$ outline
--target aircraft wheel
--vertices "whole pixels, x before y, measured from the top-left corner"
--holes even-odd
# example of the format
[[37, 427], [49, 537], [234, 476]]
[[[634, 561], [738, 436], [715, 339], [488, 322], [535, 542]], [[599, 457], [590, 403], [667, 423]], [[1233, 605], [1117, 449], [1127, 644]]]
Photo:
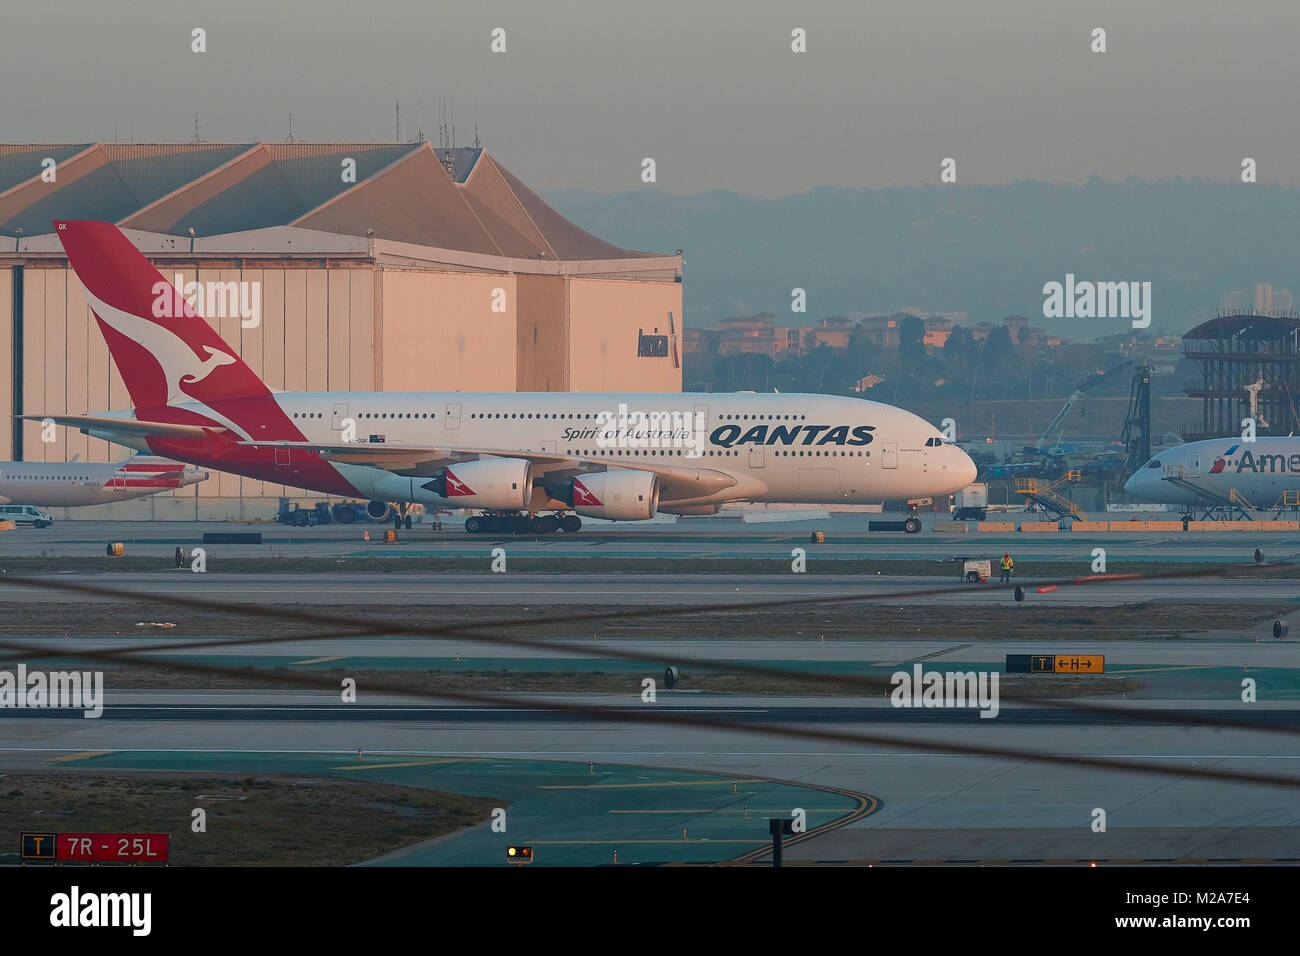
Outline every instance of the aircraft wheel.
[[913, 516], [908, 518], [904, 523], [904, 529], [907, 534], [915, 534], [921, 531], [921, 524], [920, 519]]
[[532, 528], [532, 523], [526, 516], [518, 515], [509, 519], [509, 527], [513, 534], [520, 535], [527, 534]]
[[560, 520], [560, 529], [566, 533], [576, 533], [581, 529], [582, 523], [580, 517], [574, 514], [565, 514]]
[[483, 529], [482, 525], [483, 523], [481, 518], [477, 516], [470, 516], [465, 521], [464, 527], [466, 532], [472, 534], [480, 533]]

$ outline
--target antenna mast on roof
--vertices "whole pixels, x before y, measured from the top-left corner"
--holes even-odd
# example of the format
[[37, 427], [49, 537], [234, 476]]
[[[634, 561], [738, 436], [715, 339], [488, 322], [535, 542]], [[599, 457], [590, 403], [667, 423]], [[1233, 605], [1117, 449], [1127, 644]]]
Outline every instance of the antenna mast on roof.
[[401, 142], [400, 129], [400, 99], [395, 102], [395, 133], [394, 142]]
[[417, 134], [416, 141], [423, 143], [425, 139], [422, 123], [422, 94], [417, 101]]
[[199, 115], [196, 111], [194, 122], [194, 135], [192, 141], [194, 143], [200, 143], [201, 141], [199, 131]]
[[478, 117], [478, 105], [476, 101], [475, 108], [474, 135], [474, 141], [473, 145], [475, 149], [481, 148], [481, 142], [479, 134], [477, 121]]
[[292, 127], [292, 119], [293, 121], [292, 113], [289, 113], [288, 120], [288, 135], [286, 141], [291, 143], [294, 142]]

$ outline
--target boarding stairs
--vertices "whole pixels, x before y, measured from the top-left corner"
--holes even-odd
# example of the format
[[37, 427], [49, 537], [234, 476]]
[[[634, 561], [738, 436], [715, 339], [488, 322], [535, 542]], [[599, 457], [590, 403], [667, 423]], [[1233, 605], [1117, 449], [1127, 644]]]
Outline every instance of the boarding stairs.
[[1192, 471], [1182, 465], [1173, 464], [1164, 466], [1164, 480], [1178, 488], [1192, 492], [1198, 499], [1198, 507], [1203, 508], [1203, 514], [1196, 520], [1258, 520], [1260, 509], [1253, 504], [1238, 490], [1215, 478]]
[[1029, 511], [1037, 511], [1052, 520], [1060, 520], [1067, 517], [1082, 521], [1087, 519], [1087, 514], [1073, 501], [1061, 493], [1061, 489], [1081, 480], [1081, 471], [1071, 470], [1049, 483], [1033, 477], [1020, 477], [1015, 479], [1015, 493], [1025, 495], [1025, 508]]

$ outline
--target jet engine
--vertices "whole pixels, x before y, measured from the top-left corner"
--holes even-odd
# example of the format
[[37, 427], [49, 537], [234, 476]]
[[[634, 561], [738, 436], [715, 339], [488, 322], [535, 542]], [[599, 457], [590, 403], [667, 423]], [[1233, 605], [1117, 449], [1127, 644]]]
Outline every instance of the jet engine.
[[532, 494], [531, 463], [523, 459], [499, 458], [465, 462], [450, 466], [429, 481], [414, 480], [418, 488], [448, 500], [453, 507], [472, 507], [503, 510], [526, 510]]
[[366, 509], [372, 517], [386, 515], [386, 502], [409, 502], [465, 508], [481, 508], [499, 510], [525, 510], [531, 497], [532, 485], [531, 463], [525, 460], [509, 458], [494, 458], [459, 463], [447, 467], [431, 478], [403, 476], [388, 472], [380, 472], [362, 489], [372, 500]]
[[647, 520], [657, 514], [660, 480], [654, 473], [627, 469], [613, 469], [605, 472], [586, 474], [570, 479], [560, 493], [561, 499], [580, 515], [613, 520]]

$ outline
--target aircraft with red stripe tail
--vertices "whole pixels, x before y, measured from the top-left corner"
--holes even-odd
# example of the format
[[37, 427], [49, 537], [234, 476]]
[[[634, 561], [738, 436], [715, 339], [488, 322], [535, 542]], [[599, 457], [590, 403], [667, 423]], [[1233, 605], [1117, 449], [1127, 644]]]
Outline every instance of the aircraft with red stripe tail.
[[583, 517], [646, 521], [660, 512], [679, 515], [714, 514], [725, 502], [866, 503], [944, 495], [970, 484], [977, 472], [970, 458], [921, 418], [898, 408], [862, 399], [812, 394], [333, 392], [294, 393], [271, 390], [114, 225], [90, 221], [55, 221], [55, 230], [78, 276], [134, 407], [83, 415], [36, 415], [119, 444], [234, 474], [334, 495], [367, 498], [373, 516], [388, 514], [391, 504], [483, 510], [465, 521], [468, 532], [577, 531]]
[[179, 462], [157, 457], [138, 455], [126, 461], [114, 463], [94, 463], [75, 460], [63, 462], [0, 462], [0, 505], [17, 504], [47, 507], [68, 507], [98, 505], [142, 497], [194, 484], [207, 478], [206, 472]]

